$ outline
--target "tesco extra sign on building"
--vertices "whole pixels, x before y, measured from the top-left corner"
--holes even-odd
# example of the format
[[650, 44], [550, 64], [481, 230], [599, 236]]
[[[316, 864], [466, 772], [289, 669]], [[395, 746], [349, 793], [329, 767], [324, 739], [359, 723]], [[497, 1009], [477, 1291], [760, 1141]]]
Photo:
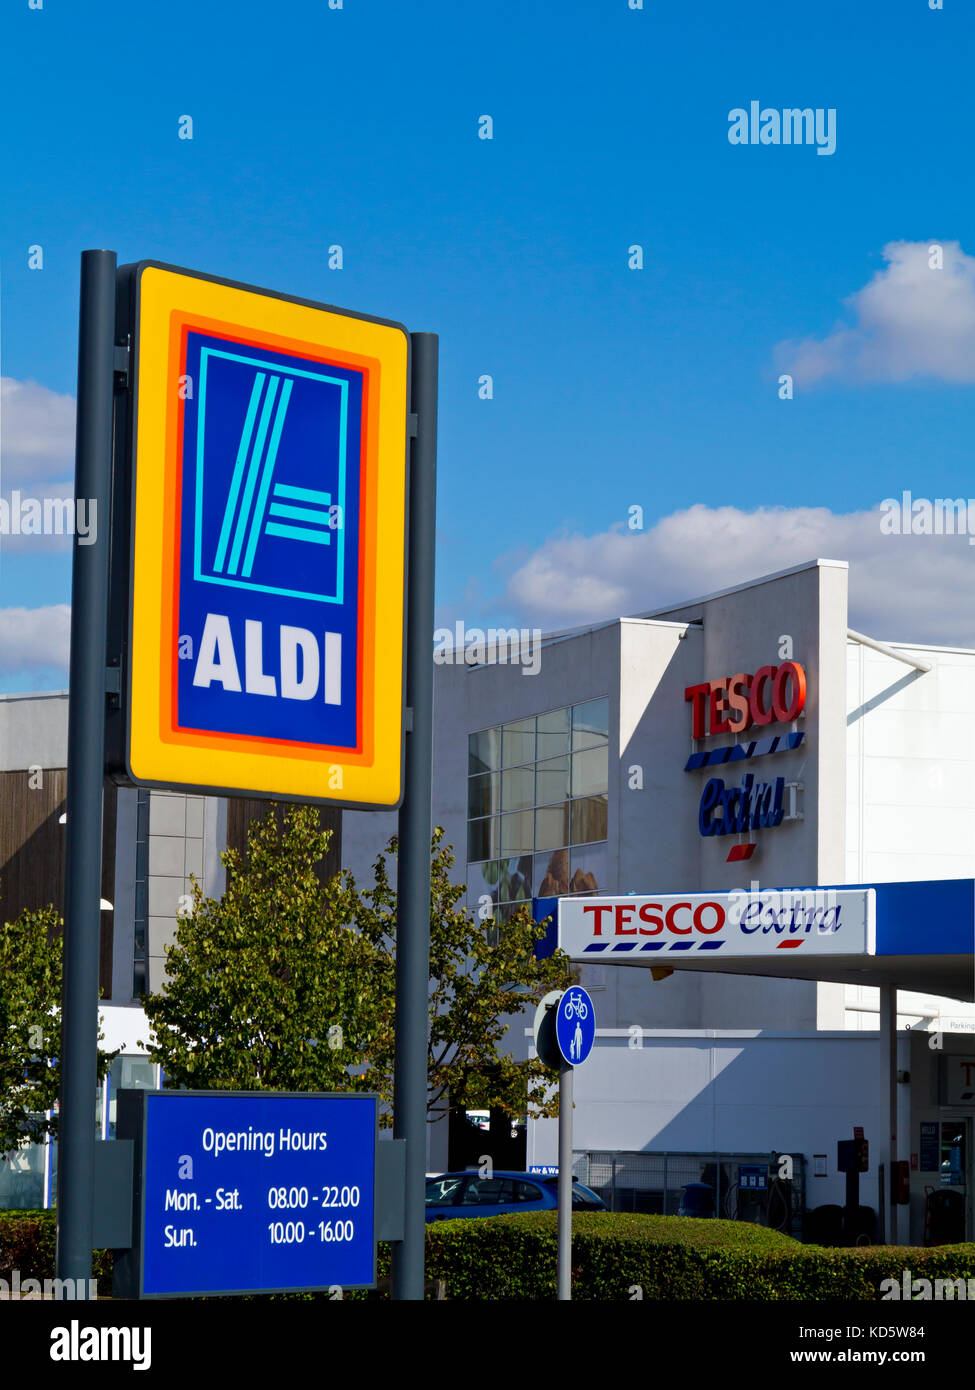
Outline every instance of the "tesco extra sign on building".
[[[685, 699], [691, 706], [691, 734], [695, 741], [722, 735], [733, 735], [736, 741], [692, 753], [684, 766], [687, 772], [759, 759], [800, 747], [805, 737], [802, 731], [741, 737], [750, 730], [795, 722], [805, 710], [807, 688], [805, 671], [799, 663], [788, 659], [778, 666], [766, 665], [752, 673], [744, 672], [686, 687]], [[784, 818], [785, 777], [779, 776], [764, 780], [753, 772], [746, 772], [738, 785], [727, 785], [722, 776], [710, 776], [702, 792], [699, 810], [699, 831], [704, 837], [751, 833], [755, 830], [778, 827]], [[748, 856], [733, 849], [728, 859]]]
[[799, 890], [739, 890], [723, 893], [559, 899], [559, 945], [571, 958], [591, 960], [607, 953], [616, 959], [629, 956], [633, 963], [651, 964], [660, 954], [680, 952], [724, 957], [767, 956], [789, 951], [809, 955], [872, 955], [875, 951], [875, 889], [817, 889]]

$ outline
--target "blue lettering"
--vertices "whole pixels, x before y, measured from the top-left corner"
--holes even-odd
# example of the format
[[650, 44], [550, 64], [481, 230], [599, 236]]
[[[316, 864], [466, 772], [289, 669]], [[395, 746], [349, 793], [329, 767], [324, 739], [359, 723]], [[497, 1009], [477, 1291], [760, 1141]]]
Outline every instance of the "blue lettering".
[[[752, 774], [747, 774], [739, 787], [727, 787], [721, 778], [711, 778], [705, 785], [699, 805], [699, 828], [702, 836], [717, 836], [735, 833], [746, 833], [753, 829], [779, 826], [784, 818], [784, 798], [785, 780], [780, 775], [773, 783], [755, 782]], [[722, 813], [716, 814], [720, 805]]]
[[699, 809], [699, 828], [702, 836], [710, 836], [718, 833], [718, 828], [712, 817], [714, 809], [724, 790], [724, 784], [721, 778], [712, 778], [707, 783], [702, 794]]
[[740, 922], [741, 930], [750, 934], [760, 929], [760, 920], [753, 926], [748, 926], [747, 921], [752, 913], [760, 919], [763, 908], [761, 901], [757, 901], [749, 903], [742, 913]]

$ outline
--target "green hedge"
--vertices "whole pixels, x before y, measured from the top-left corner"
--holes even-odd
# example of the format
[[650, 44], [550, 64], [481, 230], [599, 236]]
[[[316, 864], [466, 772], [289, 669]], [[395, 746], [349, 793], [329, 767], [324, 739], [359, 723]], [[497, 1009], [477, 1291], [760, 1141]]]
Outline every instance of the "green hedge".
[[[975, 1244], [923, 1248], [881, 1246], [840, 1249], [804, 1245], [774, 1231], [746, 1223], [634, 1214], [576, 1213], [573, 1219], [573, 1298], [585, 1300], [879, 1300], [881, 1280], [891, 1277], [900, 1281], [905, 1268], [916, 1278], [975, 1278]], [[427, 1278], [444, 1279], [449, 1299], [551, 1299], [555, 1297], [557, 1258], [557, 1213], [544, 1212], [477, 1220], [468, 1218], [436, 1224], [427, 1235]]]
[[[0, 1277], [10, 1283], [12, 1270], [19, 1270], [21, 1282], [29, 1278], [42, 1280], [55, 1278], [56, 1234], [55, 1212], [49, 1210], [0, 1210]], [[112, 1258], [110, 1251], [94, 1251], [93, 1276], [98, 1282], [100, 1294], [111, 1294]]]
[[[914, 1279], [975, 1279], [975, 1244], [923, 1248], [878, 1246], [842, 1249], [803, 1245], [780, 1233], [747, 1223], [620, 1213], [575, 1213], [573, 1219], [573, 1298], [583, 1300], [840, 1300], [879, 1301], [881, 1280], [894, 1277], [899, 1283], [906, 1268]], [[555, 1298], [557, 1263], [557, 1212], [551, 1211], [480, 1219], [468, 1218], [439, 1222], [427, 1228], [426, 1265], [427, 1297], [436, 1297], [438, 1283], [450, 1300], [550, 1300]], [[9, 1280], [12, 1269], [20, 1269], [22, 1279], [54, 1277], [54, 1212], [0, 1212], [0, 1277]], [[346, 1300], [388, 1298], [390, 1246], [378, 1247], [378, 1291], [347, 1291]], [[111, 1254], [96, 1251], [94, 1272], [103, 1295], [111, 1293]], [[328, 1299], [326, 1294], [275, 1297]]]

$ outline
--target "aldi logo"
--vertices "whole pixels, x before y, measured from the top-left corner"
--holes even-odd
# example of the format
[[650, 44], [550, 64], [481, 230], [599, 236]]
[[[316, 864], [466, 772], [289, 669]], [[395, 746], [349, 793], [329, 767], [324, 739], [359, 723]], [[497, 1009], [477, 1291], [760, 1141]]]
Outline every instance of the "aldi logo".
[[[188, 335], [188, 357], [198, 363], [199, 386], [194, 434], [194, 576], [197, 580], [244, 589], [342, 604], [345, 585], [345, 537], [343, 525], [348, 467], [350, 404], [360, 405], [357, 379], [345, 373], [306, 370], [291, 359], [288, 372], [281, 371], [281, 355], [231, 352], [196, 334]], [[358, 442], [353, 418], [353, 447]]]
[[186, 329], [184, 374], [200, 386], [185, 406], [181, 535], [193, 539], [181, 552], [179, 599], [178, 727], [323, 745], [356, 753], [362, 737], [357, 698], [359, 630], [362, 371], [254, 344], [245, 352], [234, 342]]
[[125, 772], [136, 783], [340, 802], [350, 806], [396, 806], [401, 794], [408, 336], [402, 327], [149, 263], [129, 268], [134, 315], [133, 540]]

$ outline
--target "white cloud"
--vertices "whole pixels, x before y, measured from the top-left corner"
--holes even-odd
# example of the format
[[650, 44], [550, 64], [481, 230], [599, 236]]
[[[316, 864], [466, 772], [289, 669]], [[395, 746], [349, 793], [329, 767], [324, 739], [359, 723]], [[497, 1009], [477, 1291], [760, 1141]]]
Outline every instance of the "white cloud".
[[676, 604], [819, 557], [850, 562], [850, 625], [880, 638], [975, 647], [975, 549], [965, 536], [894, 536], [880, 533], [880, 509], [842, 514], [823, 508], [762, 508], [749, 512], [730, 507], [712, 508], [699, 504], [664, 518], [644, 532], [631, 533], [621, 525], [596, 535], [565, 534], [550, 538], [528, 558], [515, 563], [493, 611], [512, 615], [511, 622], [553, 630]]
[[[781, 343], [775, 351], [779, 370], [793, 374], [797, 387], [807, 387], [831, 377], [851, 381], [901, 382], [917, 375], [954, 383], [975, 381], [975, 257], [964, 254], [958, 242], [900, 242], [887, 243], [882, 252], [886, 265], [871, 281], [844, 301], [854, 322], [838, 323], [824, 339], [809, 338]], [[931, 249], [939, 245], [943, 252], [943, 269], [931, 269]]]
[[0, 679], [38, 671], [61, 670], [65, 675], [65, 685], [69, 659], [70, 607], [66, 603], [40, 608], [30, 609], [18, 607], [0, 608]]
[[75, 440], [75, 399], [71, 396], [58, 394], [37, 383], [5, 377], [0, 380], [0, 444], [3, 466], [0, 486], [6, 494], [13, 487], [69, 479], [69, 491], [73, 491]]

